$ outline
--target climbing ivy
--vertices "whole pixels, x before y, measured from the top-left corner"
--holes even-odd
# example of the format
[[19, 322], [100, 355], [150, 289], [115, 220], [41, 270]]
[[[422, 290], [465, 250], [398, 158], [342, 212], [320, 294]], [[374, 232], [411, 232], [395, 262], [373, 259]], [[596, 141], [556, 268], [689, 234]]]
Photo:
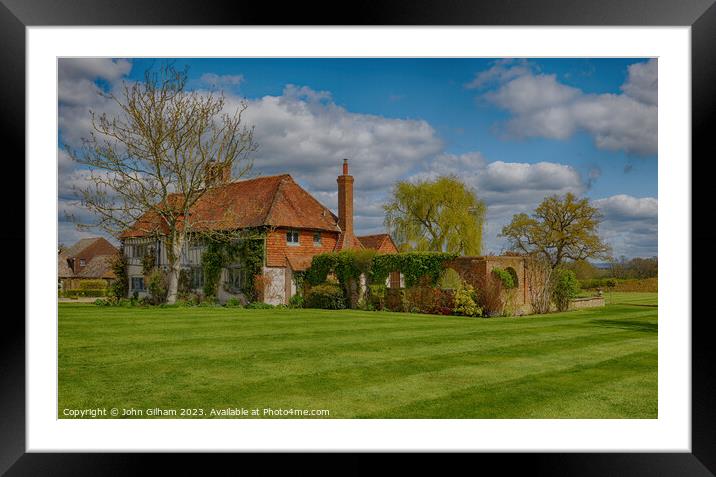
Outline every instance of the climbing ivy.
[[240, 262], [245, 272], [246, 279], [241, 290], [249, 301], [254, 301], [256, 297], [255, 284], [256, 276], [262, 273], [264, 253], [264, 234], [253, 231], [247, 231], [239, 235], [235, 234], [218, 237], [214, 235], [211, 239], [206, 240], [206, 248], [202, 256], [202, 262], [204, 277], [204, 295], [216, 297], [222, 269], [236, 262]]
[[384, 283], [390, 272], [397, 271], [404, 275], [406, 287], [411, 287], [416, 285], [423, 280], [427, 280], [427, 284], [433, 286], [437, 284], [443, 270], [443, 266], [445, 262], [453, 259], [458, 255], [452, 253], [436, 252], [404, 252], [406, 253], [376, 255], [373, 261], [371, 273], [371, 281], [374, 283]]
[[358, 280], [361, 274], [369, 275], [371, 270], [376, 251], [372, 250], [345, 250], [340, 252], [319, 254], [313, 257], [311, 268], [307, 271], [306, 278], [310, 284], [315, 286], [325, 282], [329, 273], [333, 273], [337, 277], [340, 284], [345, 288], [351, 279]]
[[426, 279], [430, 285], [435, 285], [441, 276], [444, 263], [455, 258], [456, 254], [437, 252], [410, 252], [394, 254], [378, 254], [373, 250], [348, 250], [335, 253], [320, 254], [313, 257], [311, 267], [307, 272], [306, 279], [313, 285], [317, 285], [326, 281], [327, 276], [331, 273], [335, 274], [341, 284], [345, 287], [350, 279], [357, 279], [364, 273], [370, 283], [384, 283], [390, 272], [396, 271], [401, 272], [405, 277], [407, 287], [413, 286]]
[[502, 286], [506, 289], [511, 289], [516, 287], [516, 285], [513, 274], [509, 271], [501, 268], [494, 268], [491, 273], [501, 282]]

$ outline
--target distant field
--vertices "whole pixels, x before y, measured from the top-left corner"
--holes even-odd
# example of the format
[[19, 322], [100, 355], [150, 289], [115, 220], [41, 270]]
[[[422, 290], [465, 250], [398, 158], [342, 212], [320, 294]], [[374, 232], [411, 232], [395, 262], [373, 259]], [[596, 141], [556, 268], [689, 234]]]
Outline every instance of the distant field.
[[65, 409], [142, 409], [146, 419], [148, 409], [202, 409], [192, 417], [211, 417], [211, 409], [261, 409], [274, 409], [329, 410], [329, 418], [657, 418], [657, 307], [657, 293], [605, 293], [609, 305], [603, 308], [530, 317], [481, 319], [381, 312], [309, 310], [251, 310], [220, 308], [118, 308], [66, 303], [59, 304], [59, 418], [65, 418]]

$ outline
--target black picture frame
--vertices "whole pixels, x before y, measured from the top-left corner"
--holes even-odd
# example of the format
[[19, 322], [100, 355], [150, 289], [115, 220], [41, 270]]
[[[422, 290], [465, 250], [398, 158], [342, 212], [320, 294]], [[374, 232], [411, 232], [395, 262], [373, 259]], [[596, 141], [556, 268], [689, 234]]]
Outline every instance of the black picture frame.
[[[14, 167], [12, 187], [23, 188], [25, 147], [25, 29], [30, 26], [179, 25], [472, 25], [691, 26], [692, 89], [692, 251], [708, 251], [716, 239], [716, 234], [705, 227], [696, 227], [699, 217], [708, 217], [710, 205], [707, 196], [712, 176], [702, 169], [716, 158], [712, 129], [716, 108], [716, 0], [517, 0], [488, 2], [415, 0], [411, 2], [388, 1], [378, 5], [352, 5], [348, 11], [333, 4], [307, 3], [287, 3], [278, 8], [273, 3], [157, 0], [79, 0], [71, 1], [35, 0], [0, 0], [0, 117], [4, 148], [7, 167]], [[682, 319], [692, 318], [692, 453], [619, 453], [481, 454], [479, 468], [496, 462], [502, 472], [526, 465], [532, 474], [565, 475], [716, 475], [716, 389], [715, 354], [708, 329], [709, 313], [698, 316], [687, 308]], [[144, 460], [120, 454], [42, 454], [25, 452], [25, 337], [24, 314], [17, 311], [3, 317], [0, 335], [0, 471], [12, 475], [71, 475], [111, 473], [121, 475], [146, 469]], [[0, 242], [9, 250], [29, 252], [25, 246], [25, 209], [15, 203], [4, 209], [6, 222], [15, 226], [0, 228]], [[2, 274], [5, 290], [16, 290], [24, 269], [20, 253], [5, 257], [4, 264], [14, 272]], [[699, 280], [692, 266], [692, 296], [708, 296], [707, 281]], [[183, 465], [184, 457], [170, 456], [173, 463]], [[346, 461], [347, 467], [359, 471], [362, 466], [358, 461], [352, 466]], [[699, 162], [699, 175], [693, 172]]]

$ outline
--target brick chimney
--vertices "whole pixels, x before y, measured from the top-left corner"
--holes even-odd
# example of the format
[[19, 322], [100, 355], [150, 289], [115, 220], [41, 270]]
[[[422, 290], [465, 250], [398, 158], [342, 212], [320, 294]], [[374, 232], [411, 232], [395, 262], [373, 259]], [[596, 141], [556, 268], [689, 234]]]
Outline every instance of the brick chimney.
[[353, 237], [353, 187], [354, 177], [349, 175], [348, 164], [348, 159], [343, 159], [343, 174], [337, 177], [338, 189], [338, 221], [341, 229], [345, 236], [349, 237]]
[[231, 165], [227, 164], [223, 165], [214, 160], [210, 160], [205, 167], [205, 175], [206, 183], [209, 187], [226, 183], [231, 182]]

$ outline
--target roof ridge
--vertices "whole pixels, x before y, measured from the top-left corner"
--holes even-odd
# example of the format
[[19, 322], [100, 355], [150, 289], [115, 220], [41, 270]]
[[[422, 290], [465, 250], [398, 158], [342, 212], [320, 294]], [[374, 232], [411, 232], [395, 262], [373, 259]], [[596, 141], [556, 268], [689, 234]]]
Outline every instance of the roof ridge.
[[[263, 219], [263, 223], [269, 223], [270, 218], [273, 211], [277, 202], [277, 197], [278, 199], [279, 192], [285, 183], [283, 179], [278, 182], [278, 184], [274, 190], [273, 197], [272, 195], [271, 203]], [[281, 176], [286, 176], [293, 181], [290, 174], [285, 174]], [[280, 176], [272, 176], [275, 177], [282, 177]]]

